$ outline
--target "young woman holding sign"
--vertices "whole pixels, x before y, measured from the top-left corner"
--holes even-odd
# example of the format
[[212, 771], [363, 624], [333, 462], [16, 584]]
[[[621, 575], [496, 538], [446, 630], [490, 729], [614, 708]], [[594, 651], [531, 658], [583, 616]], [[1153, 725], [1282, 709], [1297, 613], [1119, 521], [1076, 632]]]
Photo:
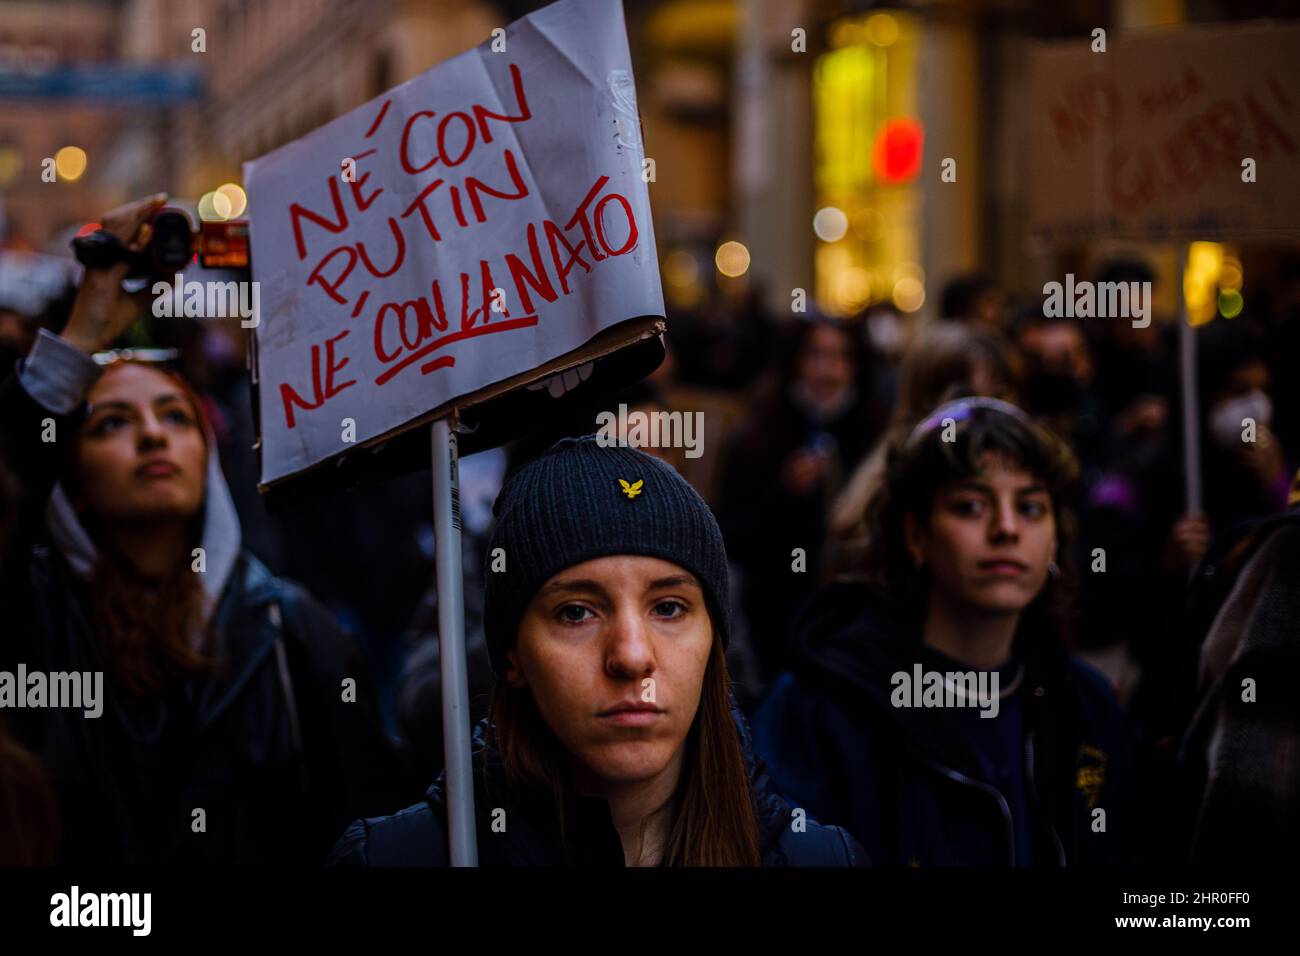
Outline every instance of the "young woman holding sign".
[[[602, 446], [591, 436], [563, 440], [509, 477], [496, 502], [486, 573], [485, 628], [492, 666], [498, 676], [488, 718], [477, 729], [474, 790], [480, 865], [715, 866], [847, 866], [863, 862], [859, 846], [845, 831], [816, 824], [769, 789], [766, 772], [750, 751], [747, 726], [731, 705], [724, 659], [729, 623], [726, 558], [718, 526], [704, 501], [668, 464], [633, 449]], [[391, 816], [357, 821], [341, 838], [331, 862], [344, 865], [447, 865], [446, 801], [441, 776], [420, 803]]]
[[[86, 269], [69, 322], [59, 338], [43, 330], [32, 352], [0, 386], [0, 452], [19, 480], [20, 507], [0, 580], [7, 625], [0, 644], [0, 670], [80, 676], [83, 706], [11, 710], [20, 736], [43, 760], [60, 798], [63, 862], [103, 864], [210, 863], [319, 863], [349, 818], [390, 807], [387, 744], [379, 730], [360, 658], [326, 612], [299, 587], [276, 579], [240, 545], [239, 525], [222, 475], [202, 402], [182, 379], [162, 365], [119, 357], [105, 366], [91, 358], [129, 328], [140, 307], [120, 289], [128, 265]], [[149, 242], [149, 217], [163, 204], [161, 195], [108, 213], [102, 228], [135, 252]], [[345, 680], [362, 685], [348, 702]]]

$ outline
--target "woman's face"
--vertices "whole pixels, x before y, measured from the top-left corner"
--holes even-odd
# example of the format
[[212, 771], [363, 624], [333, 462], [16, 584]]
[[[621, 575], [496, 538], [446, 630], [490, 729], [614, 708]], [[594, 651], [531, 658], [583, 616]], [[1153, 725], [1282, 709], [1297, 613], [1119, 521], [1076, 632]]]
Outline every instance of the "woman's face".
[[507, 678], [513, 687], [530, 689], [543, 718], [582, 770], [608, 785], [649, 781], [675, 764], [696, 713], [714, 636], [711, 620], [698, 579], [676, 564], [646, 556], [613, 556], [586, 561], [555, 575], [540, 588], [523, 615]]
[[188, 397], [167, 375], [136, 363], [120, 363], [110, 366], [89, 393], [90, 412], [78, 438], [76, 465], [80, 489], [80, 504], [104, 523], [193, 517], [201, 505], [205, 484], [207, 449], [196, 414]]
[[832, 405], [852, 382], [854, 375], [854, 364], [850, 334], [847, 330], [820, 324], [812, 329], [805, 340], [799, 362], [798, 373], [813, 400], [819, 405]]
[[987, 613], [1018, 613], [1031, 603], [1044, 586], [1057, 546], [1055, 518], [1050, 494], [1038, 478], [995, 455], [986, 455], [981, 461], [981, 472], [971, 479], [948, 483], [937, 490], [928, 522], [923, 525], [908, 515], [905, 530], [908, 548], [914, 560], [923, 562], [930, 572], [932, 601], [937, 590], [947, 602]]

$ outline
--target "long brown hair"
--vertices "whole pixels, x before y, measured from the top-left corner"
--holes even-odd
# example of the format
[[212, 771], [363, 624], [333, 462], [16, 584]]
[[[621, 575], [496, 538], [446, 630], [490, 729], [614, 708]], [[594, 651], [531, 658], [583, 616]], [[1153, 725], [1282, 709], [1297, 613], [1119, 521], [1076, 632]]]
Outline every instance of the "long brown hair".
[[[715, 633], [695, 719], [684, 743], [686, 750], [681, 781], [672, 802], [676, 809], [661, 861], [662, 866], [757, 866], [761, 865], [757, 818], [739, 734], [731, 712], [725, 657], [721, 642]], [[501, 757], [508, 783], [551, 795], [559, 818], [563, 821], [563, 802], [569, 786], [567, 753], [541, 715], [531, 693], [498, 680], [490, 703], [488, 741]]]
[[[157, 694], [181, 679], [204, 672], [211, 663], [202, 650], [208, 645], [208, 633], [205, 629], [200, 640], [194, 639], [203, 623], [205, 595], [198, 576], [183, 562], [166, 578], [146, 578], [140, 575], [125, 556], [115, 551], [107, 537], [96, 532], [94, 515], [83, 513], [79, 516], [95, 543], [98, 555], [92, 577], [92, 623], [108, 668], [121, 684], [137, 695]], [[187, 399], [210, 456], [213, 452], [205, 405], [186, 380], [175, 371], [150, 363], [139, 363], [167, 377]], [[202, 506], [190, 525], [190, 542], [196, 546], [201, 542], [204, 516]], [[73, 501], [77, 491], [77, 473], [70, 460], [63, 481]]]
[[122, 684], [137, 695], [158, 694], [174, 682], [205, 671], [210, 662], [201, 649], [207, 644], [206, 638], [195, 642], [194, 637], [202, 623], [205, 596], [197, 575], [184, 565], [164, 579], [145, 579], [137, 574], [126, 559], [108, 550], [102, 550], [94, 570], [92, 585], [94, 626], [108, 667]]

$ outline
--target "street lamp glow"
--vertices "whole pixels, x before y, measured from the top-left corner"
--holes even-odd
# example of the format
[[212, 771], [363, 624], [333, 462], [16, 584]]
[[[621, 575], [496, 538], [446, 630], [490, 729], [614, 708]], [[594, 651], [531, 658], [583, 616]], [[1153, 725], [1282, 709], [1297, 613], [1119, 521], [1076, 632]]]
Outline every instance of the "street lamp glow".
[[867, 20], [864, 28], [868, 39], [873, 43], [879, 46], [886, 47], [891, 45], [897, 40], [899, 33], [899, 27], [895, 18], [887, 13], [880, 12], [872, 15]]
[[818, 210], [814, 217], [813, 224], [814, 231], [820, 240], [827, 242], [836, 242], [843, 238], [848, 228], [848, 218], [842, 210], [833, 206], [828, 206]]
[[835, 275], [832, 285], [832, 297], [837, 311], [847, 314], [860, 310], [870, 301], [871, 289], [871, 277], [869, 271], [861, 267], [852, 266], [842, 269]]
[[1243, 295], [1235, 290], [1227, 289], [1220, 292], [1218, 298], [1218, 311], [1224, 317], [1230, 319], [1240, 314], [1244, 305]]
[[895, 283], [892, 296], [894, 304], [902, 311], [909, 313], [917, 311], [925, 302], [925, 292], [923, 284], [915, 278], [905, 277]]
[[22, 168], [23, 164], [21, 153], [15, 147], [8, 145], [0, 146], [0, 188], [8, 188], [16, 179]]
[[59, 178], [68, 181], [75, 181], [83, 175], [87, 165], [87, 157], [85, 151], [76, 146], [69, 145], [59, 149], [55, 155], [55, 168]]
[[733, 240], [722, 243], [718, 248], [715, 255], [715, 265], [721, 274], [730, 278], [735, 278], [745, 274], [749, 267], [751, 259], [749, 251], [742, 243]]
[[[216, 195], [225, 197], [228, 201], [230, 210], [226, 218], [236, 218], [243, 214], [247, 207], [247, 196], [242, 187], [234, 183], [227, 183], [216, 189]], [[217, 202], [214, 197], [214, 205]], [[217, 205], [218, 211], [221, 206]]]
[[1218, 284], [1221, 289], [1236, 291], [1241, 291], [1243, 279], [1243, 272], [1240, 260], [1235, 256], [1225, 256], [1219, 276]]
[[212, 201], [212, 207], [218, 219], [225, 220], [230, 218], [232, 207], [232, 203], [230, 199], [226, 194], [219, 191], [215, 191], [211, 193]]
[[[215, 192], [206, 192], [200, 199], [197, 204], [197, 211], [201, 220], [206, 221], [218, 221], [224, 218], [218, 214], [215, 204]], [[228, 200], [226, 202], [228, 206]]]
[[664, 276], [671, 285], [683, 287], [694, 286], [699, 280], [699, 267], [694, 256], [683, 250], [676, 250], [667, 256], [664, 263]]
[[925, 275], [924, 270], [918, 263], [907, 261], [896, 265], [893, 272], [893, 277], [896, 282], [906, 278], [912, 278], [923, 284], [925, 280]]

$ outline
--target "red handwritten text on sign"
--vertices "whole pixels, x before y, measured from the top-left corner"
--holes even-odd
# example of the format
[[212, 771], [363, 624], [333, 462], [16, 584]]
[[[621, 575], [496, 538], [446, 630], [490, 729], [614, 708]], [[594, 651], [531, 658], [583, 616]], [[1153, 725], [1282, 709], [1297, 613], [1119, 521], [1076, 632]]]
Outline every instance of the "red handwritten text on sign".
[[[402, 132], [394, 138], [401, 170], [416, 181], [415, 199], [385, 219], [391, 242], [383, 249], [345, 238], [359, 219], [368, 215], [386, 188], [370, 184], [370, 170], [345, 183], [335, 175], [322, 182], [320, 206], [310, 207], [298, 201], [287, 206], [298, 260], [315, 262], [303, 284], [330, 304], [351, 306], [350, 317], [366, 333], [348, 343], [371, 348], [380, 365], [373, 384], [383, 386], [411, 366], [425, 374], [455, 365], [454, 356], [434, 354], [466, 339], [536, 326], [541, 305], [572, 294], [575, 274], [589, 274], [605, 259], [627, 254], [636, 248], [640, 231], [630, 199], [611, 188], [608, 175], [586, 184], [564, 222], [546, 218], [528, 223], [511, 248], [477, 261], [477, 268], [433, 278], [425, 295], [385, 294], [386, 283], [414, 255], [452, 234], [490, 222], [494, 208], [532, 195], [517, 156], [499, 132], [508, 125], [534, 121], [520, 71], [511, 64], [513, 106], [501, 113], [477, 104], [441, 115], [427, 108], [397, 117], [389, 99], [380, 106], [364, 137], [369, 140], [390, 124]], [[349, 359], [336, 353], [352, 329], [310, 346], [311, 387], [282, 382], [279, 389], [286, 427], [296, 427], [296, 411], [319, 409], [355, 382], [340, 380]], [[374, 146], [351, 155], [357, 169], [378, 152]], [[462, 172], [472, 157], [474, 173]]]

